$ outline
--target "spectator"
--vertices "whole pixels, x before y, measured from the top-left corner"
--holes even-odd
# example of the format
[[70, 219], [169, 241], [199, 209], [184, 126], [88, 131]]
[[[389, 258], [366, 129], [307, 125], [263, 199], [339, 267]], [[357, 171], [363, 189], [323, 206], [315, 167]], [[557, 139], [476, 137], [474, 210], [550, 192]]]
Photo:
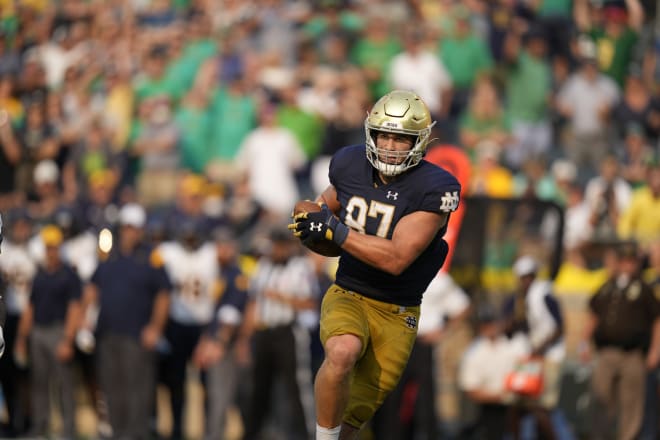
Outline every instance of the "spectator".
[[299, 87], [294, 83], [286, 86], [281, 90], [279, 95], [281, 102], [276, 111], [276, 117], [278, 126], [288, 129], [296, 138], [299, 144], [302, 148], [308, 161], [312, 161], [319, 153], [321, 145], [320, 144], [324, 127], [324, 122], [318, 114], [313, 113], [306, 111], [299, 106], [297, 101], [298, 97]]
[[33, 197], [36, 199], [28, 203], [28, 212], [35, 223], [39, 226], [54, 222], [54, 216], [63, 203], [62, 195], [59, 186], [60, 172], [55, 162], [51, 160], [42, 160], [35, 166], [33, 175], [34, 183], [34, 192]]
[[603, 157], [609, 146], [607, 124], [610, 118], [610, 112], [619, 99], [619, 91], [615, 81], [598, 72], [596, 48], [590, 40], [579, 40], [580, 52], [579, 67], [577, 71], [571, 74], [559, 90], [556, 104], [559, 114], [568, 120], [563, 139], [564, 154], [580, 168], [584, 168], [593, 172], [600, 158]]
[[514, 195], [518, 197], [545, 200], [555, 200], [557, 196], [557, 189], [553, 177], [549, 171], [545, 160], [541, 157], [533, 157], [524, 162], [521, 169], [514, 177]]
[[618, 234], [621, 239], [631, 239], [635, 240], [645, 249], [649, 243], [660, 237], [660, 166], [657, 162], [649, 162], [647, 169], [647, 185], [636, 190], [633, 194], [629, 205], [621, 214], [617, 227]]
[[372, 16], [366, 17], [365, 22], [370, 24], [365, 26], [351, 50], [350, 57], [354, 64], [362, 70], [369, 86], [371, 100], [384, 95], [389, 91], [385, 76], [390, 62], [402, 50], [399, 41], [391, 34], [390, 19], [383, 11], [378, 11]]
[[180, 163], [180, 153], [178, 144], [180, 135], [173, 119], [171, 102], [166, 97], [150, 97], [139, 102], [139, 117], [135, 124], [129, 152], [131, 156], [138, 160], [141, 168], [137, 178], [136, 187], [138, 199], [147, 206], [156, 206], [167, 203], [174, 198]]
[[85, 195], [86, 186], [93, 174], [106, 171], [112, 174], [116, 182], [121, 174], [123, 167], [121, 159], [113, 149], [108, 131], [101, 124], [101, 120], [95, 120], [69, 154], [69, 157], [63, 168], [62, 177], [64, 192], [68, 200], [74, 200], [78, 197]]
[[[282, 218], [290, 214], [291, 208], [299, 198], [299, 191], [293, 174], [305, 165], [305, 156], [299, 143], [290, 131], [276, 126], [275, 113], [275, 107], [265, 104], [260, 110], [260, 125], [248, 135], [242, 144], [236, 159], [237, 166], [245, 173], [245, 177], [249, 183], [252, 195], [269, 213], [277, 218]], [[279, 182], [277, 187], [272, 186], [272, 182]]]
[[46, 118], [45, 109], [45, 104], [40, 101], [36, 101], [29, 104], [26, 110], [26, 115], [24, 124], [16, 131], [16, 139], [21, 149], [21, 162], [18, 168], [18, 179], [17, 186], [20, 191], [28, 192], [33, 189], [31, 180], [34, 169], [39, 161], [50, 159], [54, 160], [59, 153], [60, 143], [56, 135], [54, 128]]
[[585, 190], [585, 201], [591, 210], [590, 225], [593, 232], [592, 240], [599, 241], [610, 241], [616, 238], [617, 232], [617, 226], [620, 220], [622, 213], [626, 211], [631, 201], [632, 195], [631, 187], [620, 175], [619, 159], [611, 153], [600, 160], [600, 173], [588, 181]]
[[439, 39], [438, 54], [444, 66], [446, 66], [453, 84], [453, 91], [451, 115], [455, 118], [462, 114], [467, 104], [470, 92], [480, 76], [489, 73], [493, 66], [493, 62], [489, 47], [477, 34], [472, 27], [469, 8], [463, 4], [458, 3], [449, 11], [449, 15], [453, 21], [452, 29]]
[[4, 74], [0, 74], [0, 107], [6, 111], [9, 118], [9, 122], [15, 127], [21, 124], [24, 116], [24, 109], [21, 101], [16, 98], [14, 94], [15, 82], [15, 77], [11, 74], [6, 73]]
[[210, 105], [208, 91], [197, 85], [190, 90], [184, 97], [174, 117], [175, 122], [180, 133], [181, 167], [195, 174], [203, 174], [211, 154], [209, 140], [212, 129], [213, 120], [209, 109]]
[[[22, 153], [20, 145], [17, 140], [15, 132], [12, 127], [9, 115], [6, 110], [0, 108], [0, 203], [6, 206], [8, 202], [4, 200], [13, 195], [15, 190], [19, 188], [16, 181], [17, 175], [17, 165], [21, 162]], [[20, 190], [25, 190], [21, 186]]]
[[623, 156], [621, 162], [621, 175], [631, 186], [633, 190], [646, 185], [647, 163], [653, 159], [653, 149], [649, 144], [648, 140], [641, 126], [634, 122], [628, 124], [625, 129], [622, 148], [623, 150]]
[[18, 52], [12, 43], [13, 37], [4, 29], [0, 29], [0, 75], [7, 75], [5, 74], [14, 75], [20, 72], [20, 61]]
[[506, 163], [517, 169], [526, 160], [531, 157], [548, 154], [552, 145], [552, 129], [549, 118], [549, 107], [551, 92], [551, 69], [546, 57], [546, 50], [545, 35], [540, 28], [533, 27], [523, 35], [518, 35], [515, 28], [508, 34], [505, 45], [506, 86], [506, 96], [508, 109], [510, 113], [512, 138], [510, 145], [506, 148]]
[[[634, 55], [634, 47], [642, 28], [644, 17], [644, 11], [639, 0], [625, 0], [625, 8], [615, 2], [601, 6], [590, 6], [587, 0], [577, 0], [574, 4], [574, 20], [580, 32], [587, 33], [596, 45], [598, 65], [600, 70], [615, 80], [619, 86], [623, 86], [625, 75], [629, 68]], [[594, 20], [597, 15], [602, 15], [602, 22]], [[601, 10], [590, 10], [590, 7], [594, 9], [598, 8]]]
[[617, 125], [619, 138], [624, 138], [627, 134], [628, 128], [634, 125], [641, 127], [641, 134], [646, 138], [653, 140], [657, 140], [660, 133], [660, 124], [658, 121], [658, 113], [657, 102], [654, 102], [652, 93], [642, 80], [641, 73], [636, 70], [631, 70], [626, 76], [621, 99], [613, 109], [613, 120]]
[[237, 180], [239, 173], [234, 162], [240, 147], [244, 140], [257, 126], [257, 105], [254, 98], [249, 92], [246, 85], [246, 81], [239, 76], [228, 78], [227, 86], [218, 88], [214, 94], [212, 104], [212, 126], [210, 160], [209, 168], [213, 170], [210, 175], [214, 180], [233, 182]]
[[475, 169], [473, 177], [470, 181], [470, 194], [491, 197], [507, 198], [513, 196], [513, 177], [510, 171], [501, 165], [499, 159], [501, 150], [501, 146], [492, 140], [486, 139], [475, 145]]
[[392, 89], [410, 90], [418, 94], [428, 106], [434, 120], [441, 120], [448, 115], [451, 105], [452, 83], [451, 76], [442, 62], [431, 52], [425, 47], [426, 35], [424, 27], [406, 28], [402, 36], [404, 50], [393, 58], [388, 68], [389, 82]]
[[480, 78], [475, 84], [468, 105], [460, 118], [459, 124], [461, 145], [473, 155], [475, 146], [482, 140], [489, 140], [495, 142], [503, 151], [507, 148], [510, 140], [511, 128], [510, 121], [499, 98], [494, 84], [491, 78], [486, 76]]

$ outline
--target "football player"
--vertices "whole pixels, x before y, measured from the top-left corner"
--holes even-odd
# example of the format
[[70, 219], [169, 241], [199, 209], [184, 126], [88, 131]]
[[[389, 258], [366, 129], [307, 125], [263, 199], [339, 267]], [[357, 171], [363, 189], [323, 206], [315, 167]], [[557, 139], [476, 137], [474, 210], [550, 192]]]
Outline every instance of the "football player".
[[174, 286], [170, 304], [169, 319], [164, 332], [168, 345], [161, 367], [162, 378], [169, 389], [173, 416], [172, 439], [183, 438], [183, 410], [185, 403], [185, 391], [186, 369], [188, 361], [192, 359], [193, 352], [199, 341], [202, 333], [213, 319], [219, 292], [218, 287], [219, 272], [215, 243], [204, 239], [201, 219], [181, 218], [178, 227], [177, 240], [162, 243], [158, 248], [164, 263], [164, 267]]
[[315, 392], [318, 440], [353, 439], [397, 383], [408, 360], [416, 336], [422, 295], [446, 258], [449, 245], [443, 240], [449, 216], [459, 205], [460, 184], [453, 175], [439, 167], [423, 160], [434, 123], [426, 104], [413, 92], [396, 90], [389, 93], [376, 102], [365, 122], [366, 145], [349, 146], [337, 151], [331, 162], [329, 172], [330, 185], [316, 200], [323, 206], [320, 212], [297, 214], [289, 228], [306, 244], [329, 239], [342, 248], [335, 284], [328, 289], [323, 301], [321, 316], [321, 339], [325, 349], [325, 359], [316, 377]]

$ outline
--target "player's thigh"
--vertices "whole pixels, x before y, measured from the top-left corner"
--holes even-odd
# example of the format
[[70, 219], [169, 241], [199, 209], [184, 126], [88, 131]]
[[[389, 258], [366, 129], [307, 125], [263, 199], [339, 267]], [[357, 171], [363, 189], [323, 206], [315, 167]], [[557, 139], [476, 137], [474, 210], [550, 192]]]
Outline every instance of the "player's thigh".
[[320, 338], [324, 348], [329, 338], [336, 336], [348, 334], [352, 334], [359, 338], [362, 344], [362, 355], [368, 344], [369, 336], [369, 329], [366, 312], [364, 308], [363, 300], [346, 290], [336, 285], [332, 285], [328, 290], [324, 296], [321, 309], [320, 324]]
[[371, 336], [370, 342], [363, 357], [357, 363], [351, 389], [351, 395], [344, 421], [353, 426], [360, 427], [371, 418], [375, 411], [380, 407], [387, 396], [396, 386], [406, 366], [416, 338], [419, 315], [419, 307], [408, 308], [404, 311], [397, 310], [392, 306], [383, 308], [370, 308], [368, 314]]

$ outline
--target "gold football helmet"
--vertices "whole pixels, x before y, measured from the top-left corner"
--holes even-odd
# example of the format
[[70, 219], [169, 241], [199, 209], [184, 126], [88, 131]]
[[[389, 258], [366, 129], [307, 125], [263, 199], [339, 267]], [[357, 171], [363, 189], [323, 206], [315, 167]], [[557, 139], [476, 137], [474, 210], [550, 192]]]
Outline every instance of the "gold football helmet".
[[[419, 164], [425, 154], [432, 128], [435, 123], [431, 118], [431, 114], [426, 105], [418, 95], [411, 91], [395, 90], [380, 98], [375, 104], [365, 120], [366, 142], [366, 152], [368, 160], [378, 171], [387, 176], [395, 176]], [[405, 151], [395, 152], [377, 148], [376, 136], [380, 133], [391, 133], [414, 137], [411, 149]]]

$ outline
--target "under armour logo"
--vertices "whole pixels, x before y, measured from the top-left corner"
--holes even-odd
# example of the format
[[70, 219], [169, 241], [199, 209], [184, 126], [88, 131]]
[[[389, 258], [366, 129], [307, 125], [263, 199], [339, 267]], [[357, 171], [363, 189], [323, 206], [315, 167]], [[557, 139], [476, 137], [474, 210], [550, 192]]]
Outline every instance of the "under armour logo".
[[405, 320], [406, 324], [409, 328], [414, 329], [417, 327], [417, 320], [415, 316], [406, 316]]
[[317, 223], [311, 222], [310, 225], [310, 231], [315, 232], [321, 232], [323, 224], [324, 223]]
[[398, 192], [388, 191], [388, 192], [386, 196], [387, 199], [391, 199], [396, 200], [398, 199]]

